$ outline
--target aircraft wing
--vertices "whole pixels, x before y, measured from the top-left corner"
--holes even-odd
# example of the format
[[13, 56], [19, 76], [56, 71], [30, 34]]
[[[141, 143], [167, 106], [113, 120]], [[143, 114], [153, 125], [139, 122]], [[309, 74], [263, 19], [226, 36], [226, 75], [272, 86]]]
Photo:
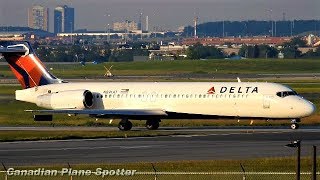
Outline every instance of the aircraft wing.
[[82, 110], [68, 109], [65, 109], [61, 110], [25, 110], [26, 112], [41, 113], [61, 114], [82, 114], [93, 115], [97, 117], [104, 117], [102, 116], [109, 117], [113, 117], [140, 116], [167, 116], [167, 114], [164, 110], [158, 109], [119, 109], [99, 110], [93, 110], [95, 109], [89, 110]]

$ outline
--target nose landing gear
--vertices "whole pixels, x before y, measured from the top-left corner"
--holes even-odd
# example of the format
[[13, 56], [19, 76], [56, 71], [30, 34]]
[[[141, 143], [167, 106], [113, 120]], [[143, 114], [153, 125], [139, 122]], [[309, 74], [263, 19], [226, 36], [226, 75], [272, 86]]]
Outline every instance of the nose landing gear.
[[294, 130], [299, 128], [299, 126], [298, 122], [300, 122], [300, 119], [292, 119], [291, 122], [291, 126], [290, 124], [291, 129], [293, 129]]

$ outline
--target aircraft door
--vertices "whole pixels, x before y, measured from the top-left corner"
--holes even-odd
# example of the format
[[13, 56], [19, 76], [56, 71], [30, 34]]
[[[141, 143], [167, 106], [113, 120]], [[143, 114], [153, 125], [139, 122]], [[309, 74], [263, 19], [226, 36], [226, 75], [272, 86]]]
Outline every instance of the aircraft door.
[[263, 100], [263, 108], [265, 109], [269, 109], [270, 107], [270, 103], [272, 96], [268, 95], [264, 95]]

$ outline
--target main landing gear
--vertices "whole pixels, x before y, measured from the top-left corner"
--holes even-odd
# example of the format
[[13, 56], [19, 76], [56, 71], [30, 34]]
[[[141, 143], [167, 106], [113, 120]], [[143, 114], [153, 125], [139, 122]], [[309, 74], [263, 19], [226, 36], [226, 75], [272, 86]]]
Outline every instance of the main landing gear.
[[[127, 119], [129, 118], [125, 118], [121, 119], [121, 120], [118, 125], [119, 130], [123, 131], [127, 131], [131, 130], [132, 126], [132, 123]], [[150, 130], [157, 130], [159, 127], [159, 122], [161, 122], [161, 120], [159, 119], [150, 119], [146, 121], [146, 128]]]
[[299, 124], [298, 124], [300, 121], [300, 119], [292, 119], [291, 122], [291, 126], [289, 127], [292, 127], [290, 128], [294, 130], [299, 128]]
[[123, 131], [127, 131], [131, 130], [132, 126], [132, 124], [127, 118], [123, 118], [119, 123], [118, 126], [119, 130]]
[[159, 119], [155, 119], [153, 120], [147, 120], [146, 123], [146, 128], [150, 130], [157, 130], [159, 127], [159, 122], [161, 122], [161, 120]]

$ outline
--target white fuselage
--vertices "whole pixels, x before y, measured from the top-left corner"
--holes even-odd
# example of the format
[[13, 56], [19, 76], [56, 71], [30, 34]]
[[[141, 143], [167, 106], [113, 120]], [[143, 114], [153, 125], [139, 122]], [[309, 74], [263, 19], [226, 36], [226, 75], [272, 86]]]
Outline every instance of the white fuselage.
[[[16, 99], [33, 103], [37, 103], [37, 97], [44, 94], [83, 89], [91, 91], [94, 95], [94, 105], [89, 109], [161, 109], [168, 112], [203, 115], [210, 115], [228, 117], [289, 118], [299, 118], [311, 115], [315, 110], [314, 105], [297, 94], [283, 97], [278, 96], [277, 93], [282, 92], [294, 92], [288, 87], [274, 83], [246, 83], [240, 82], [236, 83], [230, 82], [139, 82], [116, 82], [114, 83], [70, 83], [52, 84], [16, 91]], [[66, 105], [71, 102], [61, 99]]]

